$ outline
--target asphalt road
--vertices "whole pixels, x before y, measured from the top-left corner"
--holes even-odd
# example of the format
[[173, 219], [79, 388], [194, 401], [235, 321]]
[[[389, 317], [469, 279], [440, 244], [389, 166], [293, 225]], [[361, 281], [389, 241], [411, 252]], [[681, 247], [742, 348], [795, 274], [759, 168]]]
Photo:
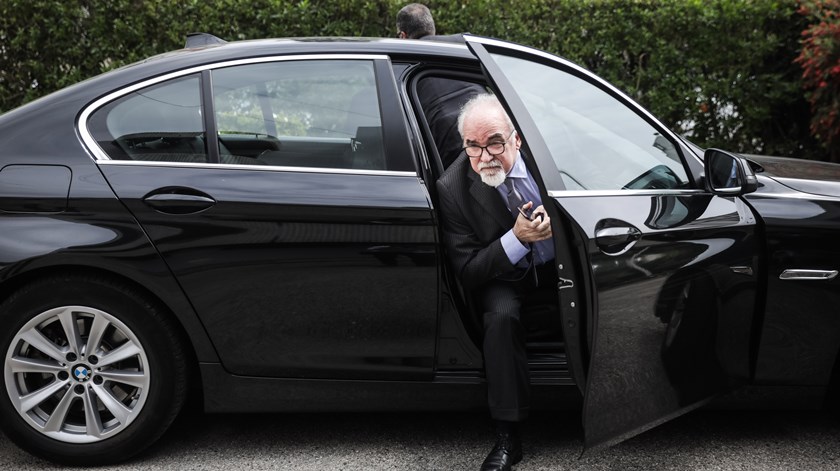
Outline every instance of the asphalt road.
[[[158, 444], [132, 461], [119, 466], [96, 468], [100, 470], [272, 470], [276, 469], [307, 470], [476, 470], [490, 446], [492, 438], [489, 421], [484, 413], [391, 413], [387, 414], [334, 414], [206, 415], [181, 420]], [[839, 470], [840, 464], [840, 420], [818, 412], [785, 412], [698, 410], [593, 456], [579, 457], [582, 447], [579, 417], [575, 411], [546, 412], [533, 417], [524, 429], [525, 459], [517, 470]], [[31, 457], [0, 435], [0, 470], [67, 469]]]

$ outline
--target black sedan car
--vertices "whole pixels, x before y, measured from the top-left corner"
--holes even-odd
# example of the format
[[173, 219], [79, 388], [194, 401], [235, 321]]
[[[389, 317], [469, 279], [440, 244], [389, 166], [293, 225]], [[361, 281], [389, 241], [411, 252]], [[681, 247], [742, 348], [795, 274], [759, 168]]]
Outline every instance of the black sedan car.
[[418, 93], [428, 81], [469, 83], [497, 93], [521, 134], [526, 163], [538, 181], [555, 233], [557, 298], [528, 323], [528, 357], [536, 401], [546, 408], [581, 399], [586, 448], [607, 446], [706, 403], [714, 395], [743, 386], [803, 391], [817, 405], [832, 395], [840, 334], [839, 166], [700, 150], [671, 131], [617, 89], [573, 63], [535, 49], [466, 34], [462, 42], [343, 39], [286, 39], [226, 43], [198, 36], [203, 45], [161, 55], [80, 83], [0, 116], [0, 348], [4, 362], [0, 423], [7, 436], [34, 454], [63, 463], [96, 464], [127, 458], [159, 439], [185, 404], [200, 404], [207, 412], [242, 412], [453, 409], [486, 407], [480, 331], [469, 293], [452, 273], [442, 243], [434, 182], [450, 161], [436, 132], [434, 107]]

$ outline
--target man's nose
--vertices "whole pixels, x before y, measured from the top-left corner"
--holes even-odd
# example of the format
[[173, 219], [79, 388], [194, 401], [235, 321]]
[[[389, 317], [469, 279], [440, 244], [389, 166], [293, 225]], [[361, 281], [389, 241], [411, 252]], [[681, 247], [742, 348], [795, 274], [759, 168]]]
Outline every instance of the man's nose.
[[481, 150], [482, 152], [480, 156], [480, 160], [485, 161], [492, 161], [495, 156], [491, 154], [490, 153], [486, 148], [482, 148]]

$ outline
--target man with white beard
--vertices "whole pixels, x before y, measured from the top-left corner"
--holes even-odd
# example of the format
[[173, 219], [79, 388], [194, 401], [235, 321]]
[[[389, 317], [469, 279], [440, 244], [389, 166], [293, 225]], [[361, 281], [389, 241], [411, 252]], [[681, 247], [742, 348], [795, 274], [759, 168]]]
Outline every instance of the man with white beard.
[[486, 93], [475, 96], [464, 105], [458, 118], [458, 129], [462, 137], [465, 152], [446, 170], [437, 183], [444, 239], [449, 260], [463, 287], [482, 316], [484, 332], [483, 349], [489, 408], [496, 427], [497, 442], [482, 465], [482, 470], [508, 470], [523, 458], [517, 425], [528, 416], [530, 392], [524, 328], [519, 315], [532, 307], [535, 299], [556, 296], [553, 289], [556, 279], [553, 263], [554, 251], [550, 221], [540, 201], [539, 191], [520, 153], [521, 138], [496, 97]]

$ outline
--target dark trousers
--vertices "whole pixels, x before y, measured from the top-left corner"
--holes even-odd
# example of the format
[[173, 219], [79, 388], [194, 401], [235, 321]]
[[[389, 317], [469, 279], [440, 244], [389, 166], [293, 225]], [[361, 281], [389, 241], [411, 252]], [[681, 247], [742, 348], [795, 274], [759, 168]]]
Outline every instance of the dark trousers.
[[529, 275], [519, 281], [505, 281], [495, 280], [488, 283], [478, 292], [478, 299], [483, 315], [484, 336], [483, 347], [486, 380], [488, 387], [488, 402], [492, 418], [498, 420], [518, 422], [527, 418], [530, 406], [530, 383], [526, 350], [526, 331], [523, 321], [529, 310], [544, 308], [546, 303], [556, 303], [556, 292], [553, 288], [556, 283], [556, 275], [553, 271], [553, 263], [548, 263], [538, 268], [539, 286], [534, 283], [534, 277]]

